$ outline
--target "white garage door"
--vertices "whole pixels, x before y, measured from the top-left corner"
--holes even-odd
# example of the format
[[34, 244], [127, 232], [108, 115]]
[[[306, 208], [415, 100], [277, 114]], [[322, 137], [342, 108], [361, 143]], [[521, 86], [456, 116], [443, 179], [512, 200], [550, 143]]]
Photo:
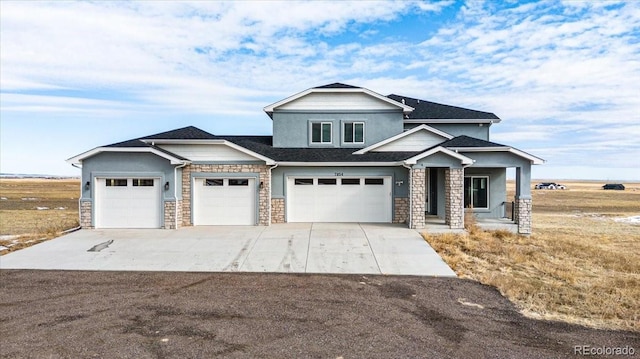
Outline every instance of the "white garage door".
[[391, 196], [392, 189], [390, 177], [287, 177], [287, 222], [391, 222], [392, 215]]
[[251, 178], [197, 178], [194, 180], [193, 193], [193, 217], [194, 225], [255, 225], [256, 221], [256, 194], [255, 179]]
[[95, 197], [96, 204], [95, 213], [95, 228], [160, 228], [162, 211], [160, 178], [96, 178]]

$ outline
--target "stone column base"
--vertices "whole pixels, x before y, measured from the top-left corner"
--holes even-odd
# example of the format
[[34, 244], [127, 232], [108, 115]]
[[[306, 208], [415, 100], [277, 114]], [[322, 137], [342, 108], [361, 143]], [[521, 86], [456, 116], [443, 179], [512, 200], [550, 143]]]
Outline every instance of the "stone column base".
[[463, 206], [464, 190], [464, 170], [461, 168], [447, 168], [445, 171], [445, 223], [449, 225], [451, 229], [459, 229], [464, 228], [464, 210]]
[[90, 201], [80, 201], [80, 216], [79, 220], [81, 228], [86, 228], [90, 229], [93, 228], [92, 222], [92, 202]]
[[407, 223], [409, 216], [409, 198], [399, 197], [394, 199], [394, 212], [393, 223]]
[[520, 198], [516, 200], [517, 205], [516, 211], [517, 215], [518, 233], [523, 234], [532, 234], [532, 199], [528, 198]]

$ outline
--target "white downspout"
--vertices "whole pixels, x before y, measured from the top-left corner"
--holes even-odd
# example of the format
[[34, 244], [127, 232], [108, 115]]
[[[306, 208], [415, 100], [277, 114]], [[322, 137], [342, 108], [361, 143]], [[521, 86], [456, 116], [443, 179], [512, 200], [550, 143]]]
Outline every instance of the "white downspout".
[[408, 169], [409, 173], [408, 172], [409, 200], [409, 227], [411, 230], [413, 222], [412, 224], [413, 219], [412, 218], [413, 206], [412, 185], [412, 167], [403, 162], [402, 166]]
[[272, 174], [272, 170], [279, 166], [276, 162], [276, 164], [269, 168], [269, 194], [268, 199], [269, 197], [269, 204], [268, 202], [269, 207], [268, 226], [270, 226], [272, 222]]
[[[175, 229], [178, 229], [178, 198], [177, 177], [177, 169], [185, 167], [188, 163], [189, 162], [184, 162], [184, 163], [178, 166], [174, 167], [174, 191], [175, 207], [175, 211], [174, 215], [175, 219]], [[182, 190], [182, 188], [179, 189]]]

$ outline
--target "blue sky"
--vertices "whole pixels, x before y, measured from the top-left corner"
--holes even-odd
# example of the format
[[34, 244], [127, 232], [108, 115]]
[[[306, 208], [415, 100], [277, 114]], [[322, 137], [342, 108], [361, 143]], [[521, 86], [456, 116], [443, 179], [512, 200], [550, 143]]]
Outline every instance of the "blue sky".
[[1, 1], [0, 12], [0, 172], [76, 175], [80, 173], [63, 160], [95, 147], [181, 127], [193, 125], [215, 134], [271, 134], [271, 122], [261, 108], [305, 89], [338, 81], [362, 87], [387, 95], [391, 93], [496, 113], [503, 121], [492, 127], [492, 141], [513, 145], [547, 160], [547, 164], [534, 167], [533, 178], [556, 178], [640, 180], [640, 2], [592, 1], [543, 1], [338, 2], [322, 1], [308, 2], [192, 2], [47, 2]]

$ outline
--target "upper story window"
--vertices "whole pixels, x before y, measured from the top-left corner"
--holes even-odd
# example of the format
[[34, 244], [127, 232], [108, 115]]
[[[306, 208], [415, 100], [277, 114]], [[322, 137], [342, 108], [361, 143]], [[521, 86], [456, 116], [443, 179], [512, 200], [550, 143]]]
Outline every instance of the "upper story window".
[[332, 143], [332, 122], [312, 122], [311, 125], [311, 143], [318, 144], [328, 144]]
[[364, 122], [349, 122], [344, 124], [344, 132], [343, 130], [344, 137], [343, 139], [344, 143], [355, 143], [360, 144], [364, 143]]

